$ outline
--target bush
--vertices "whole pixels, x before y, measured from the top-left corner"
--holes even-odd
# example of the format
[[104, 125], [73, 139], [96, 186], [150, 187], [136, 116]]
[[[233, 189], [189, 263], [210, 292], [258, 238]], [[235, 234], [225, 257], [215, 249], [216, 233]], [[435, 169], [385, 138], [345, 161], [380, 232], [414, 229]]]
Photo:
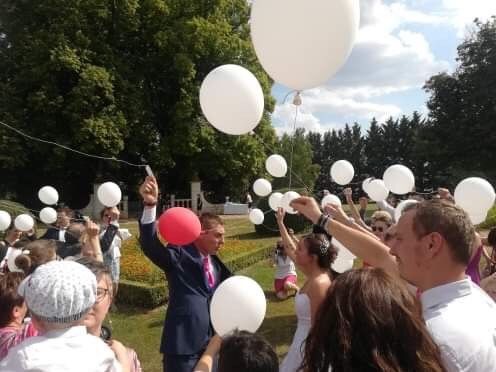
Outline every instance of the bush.
[[121, 260], [121, 278], [126, 280], [149, 284], [152, 285], [163, 284], [164, 280], [164, 273], [147, 258], [143, 253], [139, 245], [139, 241], [135, 236], [123, 242], [121, 249], [122, 253]]
[[158, 284], [152, 285], [144, 283], [122, 279], [119, 282], [119, 287], [116, 299], [117, 304], [121, 304], [129, 306], [144, 308], [153, 308], [163, 304], [167, 301], [168, 291], [166, 284], [165, 279], [162, 279], [162, 284]]
[[[259, 225], [255, 225], [255, 229], [257, 233], [264, 235], [279, 235], [279, 232], [276, 219], [275, 213], [268, 204], [268, 198], [264, 198], [258, 202], [257, 207], [263, 211], [269, 211], [265, 215], [263, 224]], [[295, 233], [299, 233], [305, 230], [310, 228], [312, 224], [304, 217], [298, 214], [286, 214], [284, 221], [287, 228], [292, 228]]]
[[274, 249], [272, 243], [266, 247], [258, 249], [258, 250], [247, 253], [231, 259], [225, 262], [226, 266], [234, 273], [250, 266], [258, 262], [266, 259], [272, 256]]

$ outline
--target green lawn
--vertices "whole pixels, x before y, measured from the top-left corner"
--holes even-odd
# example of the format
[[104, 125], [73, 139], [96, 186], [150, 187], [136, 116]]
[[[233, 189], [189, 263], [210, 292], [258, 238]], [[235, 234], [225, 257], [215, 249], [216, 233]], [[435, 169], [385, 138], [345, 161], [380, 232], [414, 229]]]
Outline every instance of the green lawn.
[[[145, 372], [157, 372], [162, 371], [161, 355], [158, 351], [165, 312], [164, 307], [149, 311], [133, 309], [124, 309], [120, 307], [117, 311], [112, 313], [110, 317], [115, 338], [136, 350]], [[266, 294], [268, 304], [266, 318], [259, 331], [262, 335], [266, 337], [275, 348], [280, 358], [286, 353], [293, 336], [296, 324], [296, 318], [294, 312], [294, 297], [284, 301], [277, 300], [273, 293], [273, 276], [274, 270], [268, 261], [263, 261], [239, 273], [253, 278], [262, 286]]]

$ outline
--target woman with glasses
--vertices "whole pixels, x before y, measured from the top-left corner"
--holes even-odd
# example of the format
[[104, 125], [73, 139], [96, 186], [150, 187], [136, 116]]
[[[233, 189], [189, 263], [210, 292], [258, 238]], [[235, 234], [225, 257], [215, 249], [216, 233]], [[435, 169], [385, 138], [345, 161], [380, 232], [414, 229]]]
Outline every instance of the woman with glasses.
[[[91, 270], [96, 277], [97, 281], [97, 295], [95, 304], [85, 317], [84, 322], [89, 333], [102, 338], [112, 349], [112, 343], [116, 340], [112, 340], [110, 332], [108, 328], [102, 327], [105, 319], [109, 311], [113, 298], [113, 293], [111, 273], [108, 267], [104, 263], [85, 257], [76, 261]], [[126, 348], [131, 367], [131, 372], [142, 372], [141, 366], [136, 353], [133, 349]]]
[[389, 213], [384, 211], [376, 211], [371, 217], [371, 225], [370, 227], [374, 235], [379, 238], [383, 242], [385, 242], [385, 238], [386, 232], [392, 224], [392, 219]]

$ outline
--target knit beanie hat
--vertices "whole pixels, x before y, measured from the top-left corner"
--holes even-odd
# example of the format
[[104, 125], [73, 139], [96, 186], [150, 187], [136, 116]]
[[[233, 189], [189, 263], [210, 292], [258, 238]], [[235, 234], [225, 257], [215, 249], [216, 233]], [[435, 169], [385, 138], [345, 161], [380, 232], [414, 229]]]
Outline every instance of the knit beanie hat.
[[48, 323], [70, 323], [81, 319], [90, 309], [94, 305], [96, 298], [96, 289], [97, 285], [95, 276], [89, 269], [78, 263], [69, 261], [52, 261], [38, 267], [34, 272], [23, 280], [18, 288], [19, 295], [23, 297], [29, 310], [39, 319]]

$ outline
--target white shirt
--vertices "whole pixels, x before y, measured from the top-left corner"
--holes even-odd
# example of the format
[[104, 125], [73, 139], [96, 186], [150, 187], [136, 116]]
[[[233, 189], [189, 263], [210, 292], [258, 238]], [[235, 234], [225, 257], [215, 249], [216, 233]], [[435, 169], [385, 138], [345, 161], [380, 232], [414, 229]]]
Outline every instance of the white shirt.
[[422, 293], [421, 298], [423, 314], [427, 327], [435, 342], [440, 348], [443, 361], [448, 372], [496, 372], [496, 305], [494, 301], [467, 277], [466, 279], [433, 288]]
[[45, 335], [28, 338], [20, 344], [9, 350], [8, 354], [0, 363], [0, 371], [5, 372], [16, 372], [20, 371], [33, 372], [121, 372], [122, 368], [111, 349], [99, 338], [87, 333], [85, 326], [76, 326], [66, 329], [47, 332]]
[[276, 266], [275, 279], [283, 279], [288, 276], [291, 275], [297, 275], [295, 265], [294, 263], [288, 255], [284, 260], [281, 256], [275, 254], [275, 262]]
[[58, 240], [64, 242], [65, 242], [65, 240], [66, 228], [59, 228], [58, 235]]

